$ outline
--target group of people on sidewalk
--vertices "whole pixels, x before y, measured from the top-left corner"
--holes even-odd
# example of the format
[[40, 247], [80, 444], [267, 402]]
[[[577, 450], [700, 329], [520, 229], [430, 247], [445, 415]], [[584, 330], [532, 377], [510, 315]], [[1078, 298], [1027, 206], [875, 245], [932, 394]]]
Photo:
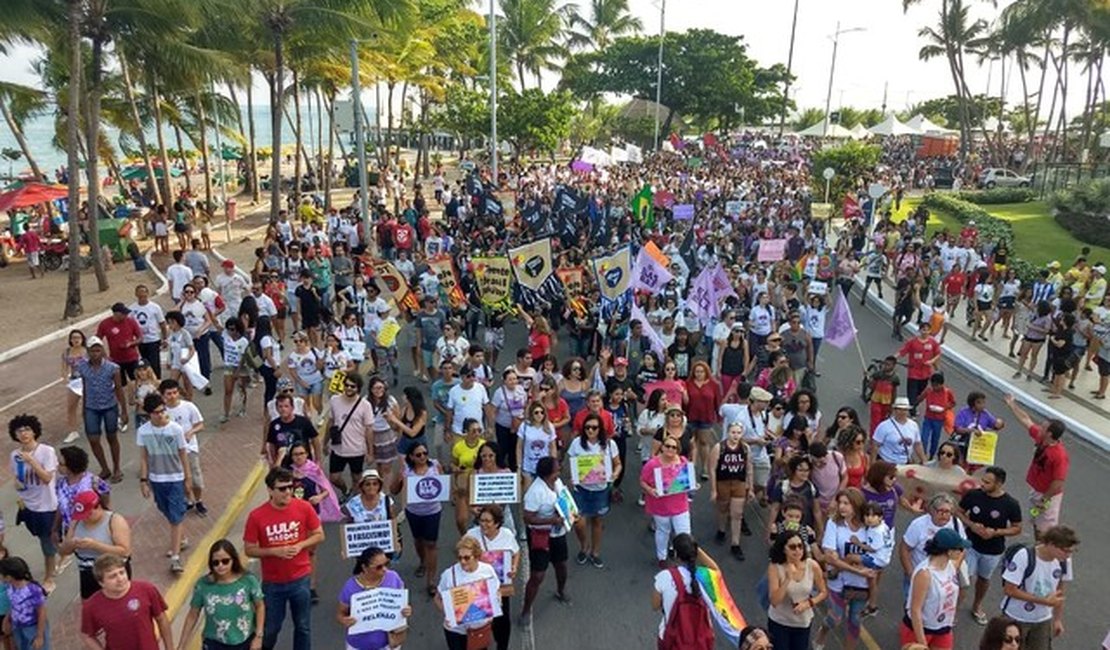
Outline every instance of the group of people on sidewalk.
[[[548, 569], [554, 569], [556, 602], [570, 604], [571, 566], [606, 569], [605, 521], [614, 508], [643, 508], [653, 539], [653, 604], [660, 612], [659, 647], [702, 648], [716, 636], [701, 580], [736, 570], [706, 553], [710, 537], [736, 562], [769, 560], [765, 580], [752, 586], [766, 606], [767, 627], [719, 630], [741, 648], [823, 648], [832, 632], [854, 649], [865, 616], [889, 617], [907, 647], [952, 648], [961, 589], [975, 585], [970, 615], [991, 639], [1015, 630], [1021, 648], [1042, 650], [1064, 631], [1064, 590], [1079, 537], [1060, 521], [1069, 464], [1062, 422], [1037, 422], [1008, 397], [1011, 413], [1032, 439], [1028, 500], [1008, 495], [1005, 467], [971, 465], [968, 453], [1007, 425], [986, 409], [986, 395], [970, 392], [963, 409], [942, 374], [943, 345], [927, 326], [868, 375], [870, 422], [843, 404], [830, 422], [819, 407], [819, 356], [841, 266], [825, 223], [809, 213], [808, 145], [785, 140], [769, 149], [747, 134], [701, 150], [700, 168], [687, 165], [692, 152], [660, 153], [644, 163], [581, 175], [558, 165], [506, 169], [521, 212], [543, 219], [506, 218], [490, 207], [494, 188], [482, 171], [435, 190], [444, 215], [435, 221], [419, 187], [398, 215], [373, 196], [375, 232], [362, 234], [353, 207], [274, 222], [249, 275], [227, 260], [210, 283], [207, 264], [178, 249], [168, 275], [174, 308], [164, 313], [139, 286], [134, 305], [117, 304], [93, 337], [74, 331], [62, 356], [74, 432], [77, 411], [101, 473], [92, 474], [79, 445], [55, 450], [39, 440], [43, 427], [33, 415], [10, 421], [21, 521], [39, 539], [46, 564], [41, 591], [48, 594], [59, 553], [78, 557], [83, 601], [82, 630], [87, 647], [178, 650], [204, 616], [202, 635], [210, 648], [275, 648], [289, 614], [294, 650], [313, 646], [311, 612], [325, 586], [350, 649], [399, 648], [407, 627], [367, 631], [359, 606], [367, 590], [400, 589], [415, 579], [443, 616], [440, 622], [413, 619], [409, 602], [395, 612], [408, 626], [441, 625], [448, 649], [508, 648], [512, 628], [532, 625]], [[192, 400], [214, 377], [209, 342], [215, 343], [224, 364], [223, 423], [240, 397], [239, 416], [260, 418], [268, 500], [247, 516], [241, 547], [224, 539], [206, 548], [208, 573], [196, 584], [183, 638], [174, 649], [163, 600], [151, 583], [130, 579], [131, 533], [124, 518], [108, 509], [111, 490], [121, 490], [120, 437], [135, 413], [140, 490], [166, 519], [170, 570], [184, 571], [184, 517], [207, 514], [199, 438], [206, 421]], [[516, 287], [509, 301], [490, 305], [476, 260], [537, 237], [551, 237], [563, 271], [603, 255], [615, 242], [659, 250], [671, 281], [609, 299], [605, 272], [585, 273], [580, 295]], [[322, 543], [337, 527], [381, 524], [385, 536], [351, 554], [354, 574], [341, 586], [316, 584]], [[661, 203], [652, 219], [622, 211], [646, 174], [658, 191], [697, 207], [689, 222]], [[451, 501], [458, 537], [451, 566], [440, 569], [438, 547], [445, 501]], [[902, 568], [903, 602], [880, 610], [880, 582], [895, 557]], [[515, 489], [480, 499], [474, 487], [490, 475], [520, 476]], [[996, 621], [983, 609], [991, 578], [1001, 571], [1005, 597]], [[478, 616], [459, 619], [455, 598], [483, 593]], [[690, 512], [703, 506], [715, 513], [713, 530], [695, 531]], [[42, 607], [33, 625], [19, 618], [20, 634], [49, 638]], [[561, 212], [567, 190], [594, 207], [570, 215]], [[704, 300], [706, 270], [722, 274], [716, 302]], [[255, 381], [263, 385], [261, 409], [247, 413], [247, 392]], [[760, 261], [759, 248], [783, 241], [782, 261]], [[413, 380], [401, 384], [400, 347], [411, 351]], [[518, 326], [528, 341], [504, 360], [504, 346]], [[1007, 547], [1031, 519], [1036, 542]], [[8, 580], [13, 606], [30, 583]], [[419, 496], [431, 483], [447, 487], [443, 499]], [[900, 532], [895, 517], [900, 508], [915, 516]], [[765, 516], [762, 543], [745, 539]], [[243, 556], [260, 560], [260, 576], [245, 570]], [[414, 550], [400, 567], [408, 535]]]

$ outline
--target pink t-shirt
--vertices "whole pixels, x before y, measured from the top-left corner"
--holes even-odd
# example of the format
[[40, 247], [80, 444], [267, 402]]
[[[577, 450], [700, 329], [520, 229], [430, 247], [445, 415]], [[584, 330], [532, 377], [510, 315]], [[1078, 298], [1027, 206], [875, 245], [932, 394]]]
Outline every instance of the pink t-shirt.
[[[655, 516], [673, 516], [688, 512], [690, 503], [685, 492], [676, 494], [658, 497], [645, 494], [645, 511], [649, 514]], [[654, 472], [656, 468], [661, 468], [664, 484], [672, 481], [687, 461], [686, 457], [681, 457], [681, 462], [670, 465], [661, 464], [660, 458], [656, 456], [649, 460], [642, 469], [640, 478], [642, 482], [651, 485], [655, 484]]]

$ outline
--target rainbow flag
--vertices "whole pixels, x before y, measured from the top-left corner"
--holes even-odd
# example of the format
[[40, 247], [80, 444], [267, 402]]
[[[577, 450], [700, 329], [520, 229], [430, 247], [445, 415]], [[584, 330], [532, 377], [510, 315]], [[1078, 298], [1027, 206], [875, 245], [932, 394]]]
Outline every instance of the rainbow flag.
[[720, 572], [712, 570], [706, 567], [700, 566], [696, 568], [696, 575], [700, 588], [700, 592], [711, 612], [716, 625], [729, 640], [733, 647], [738, 646], [740, 633], [747, 625], [746, 620], [734, 601]]

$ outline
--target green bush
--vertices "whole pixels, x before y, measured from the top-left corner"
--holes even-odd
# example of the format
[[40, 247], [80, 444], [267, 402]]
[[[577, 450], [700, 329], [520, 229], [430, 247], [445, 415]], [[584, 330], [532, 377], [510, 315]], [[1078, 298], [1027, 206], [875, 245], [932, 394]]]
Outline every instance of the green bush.
[[1082, 242], [1110, 248], [1110, 183], [1110, 179], [1099, 179], [1059, 191], [1050, 196], [1048, 203], [1058, 223]]
[[811, 185], [814, 197], [823, 197], [825, 192], [825, 181], [822, 175], [825, 168], [833, 168], [836, 174], [830, 184], [830, 202], [836, 206], [835, 211], [841, 210], [844, 197], [855, 189], [856, 179], [868, 176], [878, 163], [881, 155], [881, 148], [877, 145], [866, 144], [861, 142], [849, 141], [843, 144], [828, 147], [814, 153], [811, 160]]
[[[921, 204], [931, 210], [943, 212], [950, 215], [962, 224], [973, 220], [980, 236], [980, 240], [989, 240], [997, 242], [1004, 242], [1011, 253], [1014, 252], [1013, 231], [1009, 222], [995, 217], [978, 205], [955, 197], [951, 194], [945, 194], [934, 192], [925, 196]], [[1010, 264], [1024, 284], [1029, 283], [1037, 279], [1040, 268], [1033, 264], [1015, 255], [1011, 254]]]
[[961, 191], [953, 194], [961, 200], [981, 205], [1020, 203], [1031, 201], [1035, 198], [1035, 194], [1030, 188], [996, 188], [987, 190]]

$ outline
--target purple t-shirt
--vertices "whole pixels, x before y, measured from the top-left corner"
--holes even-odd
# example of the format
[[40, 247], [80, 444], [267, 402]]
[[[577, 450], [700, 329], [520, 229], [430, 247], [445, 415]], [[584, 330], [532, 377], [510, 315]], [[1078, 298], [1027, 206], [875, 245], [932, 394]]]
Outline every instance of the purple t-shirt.
[[997, 418], [989, 412], [985, 410], [976, 415], [970, 407], [964, 407], [955, 415], [954, 426], [960, 428], [967, 428], [977, 424], [979, 428], [988, 431], [996, 428]]
[[862, 491], [867, 502], [872, 503], [878, 503], [882, 509], [884, 521], [892, 532], [895, 527], [895, 516], [899, 502], [903, 494], [903, 489], [900, 484], [894, 483], [894, 489], [881, 494], [873, 491], [869, 485], [865, 485]]
[[[356, 650], [380, 650], [388, 646], [388, 632], [376, 631], [345, 636], [348, 645]], [[349, 607], [353, 595], [365, 590], [353, 576], [347, 580], [340, 593], [339, 602]], [[380, 588], [401, 589], [405, 588], [403, 582], [398, 573], [392, 570], [386, 570]]]
[[33, 627], [37, 625], [38, 617], [37, 609], [45, 603], [46, 596], [42, 587], [35, 583], [29, 583], [23, 586], [17, 587], [10, 584], [6, 585], [7, 594], [10, 601], [10, 615], [12, 627]]

